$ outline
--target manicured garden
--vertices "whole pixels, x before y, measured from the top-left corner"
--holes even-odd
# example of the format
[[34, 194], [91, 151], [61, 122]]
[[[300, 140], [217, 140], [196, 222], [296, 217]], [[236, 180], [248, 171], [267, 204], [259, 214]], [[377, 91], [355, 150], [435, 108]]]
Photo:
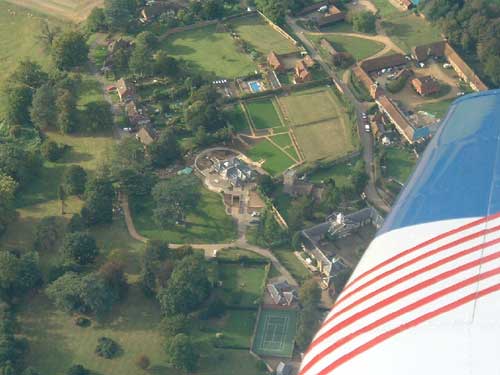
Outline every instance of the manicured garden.
[[228, 32], [216, 32], [216, 26], [205, 27], [174, 34], [163, 43], [163, 49], [170, 55], [177, 58], [181, 58], [189, 62], [192, 69], [203, 74], [207, 74], [222, 78], [233, 78], [247, 75], [256, 71], [256, 65], [247, 54], [238, 51], [233, 40]]
[[268, 98], [260, 99], [245, 102], [246, 107], [253, 124], [256, 129], [262, 129], [282, 127], [283, 125], [277, 112], [272, 99]]
[[274, 175], [278, 175], [294, 164], [294, 161], [269, 141], [267, 139], [260, 141], [254, 146], [249, 150], [246, 153], [251, 159], [257, 162], [264, 160], [263, 168], [270, 173]]
[[156, 207], [153, 199], [140, 202], [134, 202], [133, 217], [136, 228], [140, 234], [150, 239], [162, 240], [171, 243], [218, 243], [229, 242], [236, 238], [236, 226], [232, 218], [226, 214], [222, 199], [220, 195], [209, 191], [203, 188], [201, 191], [201, 197], [196, 208], [188, 214], [185, 224], [179, 224], [166, 229], [159, 228], [153, 218], [152, 210]]
[[240, 36], [244, 40], [254, 47], [258, 51], [265, 56], [271, 51], [281, 54], [297, 51], [297, 47], [289, 40], [273, 29], [259, 16], [254, 16], [250, 17], [240, 17], [231, 22], [235, 30]]

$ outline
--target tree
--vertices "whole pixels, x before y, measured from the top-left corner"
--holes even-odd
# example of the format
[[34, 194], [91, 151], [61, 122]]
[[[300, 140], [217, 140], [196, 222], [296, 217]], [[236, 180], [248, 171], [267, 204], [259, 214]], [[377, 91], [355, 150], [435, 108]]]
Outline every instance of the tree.
[[98, 355], [107, 359], [111, 359], [117, 355], [120, 349], [118, 343], [117, 343], [113, 340], [111, 338], [105, 337], [100, 337], [98, 340], [98, 344], [95, 351], [97, 355]]
[[154, 74], [165, 77], [174, 77], [179, 71], [179, 66], [178, 62], [175, 58], [168, 56], [167, 52], [161, 50], [156, 53], [154, 57]]
[[299, 291], [299, 300], [302, 306], [307, 306], [309, 305], [316, 306], [320, 303], [321, 299], [321, 290], [317, 282], [313, 279], [309, 279], [300, 286]]
[[4, 88], [5, 102], [6, 100], [5, 111], [5, 119], [10, 124], [19, 124], [23, 125], [30, 124], [31, 118], [30, 120], [29, 109], [31, 105], [33, 92], [28, 86], [13, 82], [9, 82]]
[[162, 319], [160, 326], [160, 330], [161, 334], [168, 338], [172, 338], [181, 333], [187, 333], [189, 328], [190, 320], [183, 314], [178, 314], [176, 315], [168, 316]]
[[152, 162], [153, 166], [160, 168], [164, 168], [168, 166], [172, 163], [180, 158], [181, 154], [180, 148], [178, 144], [177, 137], [171, 129], [168, 129], [161, 132], [158, 140], [147, 147], [147, 150]]
[[58, 93], [55, 104], [56, 109], [57, 113], [57, 124], [58, 128], [61, 133], [66, 134], [71, 133], [75, 131], [77, 127], [77, 114], [76, 99], [74, 95], [69, 90], [65, 89], [61, 89]]
[[62, 70], [68, 70], [84, 64], [88, 61], [88, 57], [89, 49], [86, 43], [84, 35], [77, 31], [69, 30], [57, 35], [54, 40], [52, 50], [52, 54], [56, 67]]
[[60, 238], [63, 229], [59, 220], [54, 216], [49, 216], [43, 218], [37, 223], [35, 228], [34, 249], [39, 252], [47, 252], [52, 251]]
[[111, 182], [108, 178], [98, 176], [88, 180], [85, 191], [85, 204], [81, 214], [87, 224], [92, 225], [104, 223], [109, 223], [112, 221], [113, 213], [113, 204], [115, 193]]
[[60, 201], [61, 207], [61, 215], [64, 215], [65, 213], [64, 209], [65, 205], [66, 193], [64, 189], [63, 185], [59, 185], [58, 188], [58, 197]]
[[168, 180], [159, 182], [153, 189], [152, 193], [157, 207], [153, 211], [153, 215], [155, 220], [158, 225], [164, 228], [179, 222], [184, 222], [187, 214], [191, 210], [195, 207], [199, 200], [200, 194], [199, 189], [200, 185], [196, 177], [192, 176], [177, 176]]
[[86, 122], [87, 129], [95, 132], [110, 129], [113, 125], [113, 114], [111, 109], [111, 105], [105, 101], [95, 101], [87, 104], [85, 112], [86, 116]]
[[41, 283], [42, 277], [38, 263], [38, 256], [34, 253], [29, 252], [21, 255], [16, 253], [3, 250], [0, 250], [0, 298], [6, 297], [9, 298], [21, 296]]
[[62, 155], [65, 149], [65, 147], [60, 145], [53, 141], [49, 140], [45, 140], [41, 147], [41, 152], [44, 158], [49, 161], [54, 162], [58, 160]]
[[73, 272], [67, 272], [49, 285], [46, 290], [48, 296], [58, 308], [69, 312], [94, 313], [99, 316], [109, 311], [112, 305], [116, 300], [112, 292], [106, 285], [104, 281], [96, 274], [90, 274], [83, 276]]
[[125, 296], [128, 290], [128, 285], [126, 275], [125, 277], [124, 264], [117, 261], [109, 260], [99, 268], [98, 275], [102, 278], [106, 285], [113, 294], [115, 296], [114, 300], [122, 300]]
[[15, 215], [15, 209], [14, 205], [15, 193], [17, 189], [18, 184], [12, 177], [0, 172], [0, 235], [5, 231], [8, 223], [11, 222]]
[[63, 178], [63, 184], [65, 192], [69, 195], [82, 195], [85, 191], [85, 187], [87, 180], [87, 174], [83, 167], [76, 165], [71, 165], [65, 172]]
[[287, 2], [284, 0], [256, 0], [255, 3], [258, 9], [262, 11], [269, 19], [278, 25], [282, 25], [285, 23], [285, 19], [287, 8]]
[[43, 85], [48, 82], [48, 74], [44, 72], [39, 64], [28, 59], [20, 61], [15, 70], [12, 74], [9, 80], [18, 84], [29, 87], [33, 91], [39, 88]]
[[158, 294], [158, 299], [163, 312], [167, 316], [181, 313], [185, 314], [191, 312], [201, 304], [208, 297], [210, 289], [205, 261], [202, 257], [192, 255], [183, 259], [178, 263], [169, 280], [166, 287], [160, 290]]
[[90, 33], [103, 32], [107, 31], [108, 27], [105, 13], [103, 8], [95, 7], [87, 17], [86, 22], [87, 29]]
[[69, 375], [89, 375], [90, 373], [91, 372], [84, 367], [84, 366], [78, 364], [76, 365], [72, 365], [68, 370], [66, 374]]
[[181, 369], [188, 372], [192, 372], [197, 368], [199, 357], [198, 353], [195, 350], [190, 339], [188, 335], [182, 334], [177, 334], [166, 346], [168, 359], [174, 368]]
[[22, 373], [22, 375], [40, 375], [40, 374], [37, 370], [32, 367], [27, 367]]
[[54, 41], [56, 37], [61, 31], [59, 27], [57, 26], [51, 27], [51, 26], [48, 21], [49, 20], [43, 20], [41, 24], [40, 31], [39, 35], [37, 36], [39, 40], [44, 46], [46, 50], [50, 50], [52, 48]]
[[136, 43], [130, 57], [129, 62], [129, 66], [132, 71], [136, 74], [142, 76], [146, 76], [152, 73], [153, 66], [152, 65], [152, 51], [148, 45], [144, 43]]
[[27, 184], [33, 177], [37, 176], [40, 169], [41, 169], [42, 163], [39, 153], [26, 148], [22, 145], [14, 142], [8, 142], [6, 143], [0, 143], [0, 173], [1, 173], [12, 178], [18, 183], [20, 188]]
[[361, 12], [356, 12], [350, 15], [350, 18], [353, 25], [354, 30], [359, 32], [368, 33], [374, 33], [376, 30], [376, 16], [372, 12], [368, 11], [359, 11]]
[[95, 239], [86, 233], [76, 232], [67, 234], [66, 234], [60, 251], [64, 259], [68, 261], [73, 262], [79, 265], [86, 265], [94, 262], [99, 253], [99, 251]]
[[105, 0], [105, 6], [104, 10], [107, 22], [111, 30], [116, 31], [125, 31], [133, 21], [136, 11], [136, 6], [137, 2], [133, 0]]
[[136, 364], [140, 369], [145, 370], [149, 368], [151, 362], [150, 361], [149, 357], [145, 355], [140, 355], [136, 360]]

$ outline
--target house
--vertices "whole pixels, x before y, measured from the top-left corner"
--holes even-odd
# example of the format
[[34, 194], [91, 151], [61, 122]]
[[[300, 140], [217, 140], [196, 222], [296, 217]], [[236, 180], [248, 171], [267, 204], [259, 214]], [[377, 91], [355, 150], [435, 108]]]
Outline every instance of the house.
[[329, 9], [327, 14], [317, 19], [317, 24], [320, 28], [337, 22], [344, 21], [346, 17], [346, 13], [345, 13], [336, 7], [337, 6], [332, 5]]
[[120, 38], [112, 40], [108, 45], [107, 47], [110, 54], [114, 54], [117, 50], [122, 49], [127, 49], [131, 47], [131, 42], [124, 39], [120, 37]]
[[273, 301], [277, 305], [286, 306], [290, 306], [297, 298], [297, 293], [295, 289], [290, 285], [289, 285], [287, 281], [282, 282], [267, 284], [267, 289]]
[[289, 364], [285, 364], [284, 362], [280, 362], [276, 368], [276, 375], [291, 375], [292, 373], [293, 367]]
[[395, 53], [397, 54], [393, 54], [376, 58], [364, 60], [364, 61], [360, 63], [360, 67], [368, 73], [381, 70], [385, 68], [390, 68], [404, 65], [408, 62], [404, 55], [399, 53]]
[[433, 43], [412, 47], [412, 58], [416, 60], [418, 63], [426, 61], [429, 57], [435, 57], [439, 58], [444, 56], [444, 50], [446, 42], [444, 41], [441, 41]]
[[135, 95], [135, 89], [134, 85], [130, 83], [126, 80], [122, 78], [117, 81], [116, 88], [117, 86], [117, 92], [121, 102], [127, 102], [134, 99]]
[[136, 127], [148, 125], [151, 123], [150, 119], [145, 115], [141, 113], [141, 111], [137, 109], [137, 105], [136, 105], [135, 101], [131, 100], [125, 104], [125, 112], [130, 123], [133, 127]]
[[149, 125], [140, 128], [138, 132], [136, 134], [136, 139], [138, 139], [144, 146], [148, 146], [155, 142], [157, 140], [158, 136], [158, 135], [155, 129]]
[[378, 97], [376, 101], [382, 113], [384, 113], [395, 126], [399, 133], [405, 138], [408, 143], [413, 144], [416, 139], [414, 139], [415, 133], [415, 129], [406, 117], [400, 110], [386, 95], [381, 95], [383, 96]]
[[305, 55], [303, 59], [303, 61], [304, 65], [308, 68], [311, 68], [315, 66], [316, 64], [315, 60], [309, 55]]
[[417, 77], [411, 80], [412, 85], [418, 94], [422, 96], [426, 96], [434, 94], [440, 92], [440, 85], [438, 81], [434, 77], [430, 76], [424, 76], [422, 77]]
[[254, 178], [254, 171], [243, 161], [236, 157], [227, 160], [221, 161], [215, 157], [212, 161], [213, 165], [213, 170], [217, 173], [223, 178], [227, 180], [235, 187], [240, 187], [253, 180]]
[[311, 196], [320, 201], [324, 192], [324, 188], [318, 187], [312, 183], [307, 181], [303, 181], [297, 178], [295, 169], [289, 169], [284, 173], [283, 178], [283, 192], [293, 197], [304, 196]]
[[285, 70], [285, 67], [283, 63], [278, 56], [274, 51], [272, 51], [267, 55], [267, 60], [268, 64], [274, 71], [281, 72]]
[[303, 61], [304, 60], [300, 60], [295, 64], [294, 73], [294, 81], [296, 84], [299, 83], [303, 83], [311, 80], [312, 76], [310, 72], [307, 68]]
[[397, 0], [399, 1], [399, 5], [405, 10], [409, 10], [413, 8], [414, 6], [413, 2], [410, 0]]

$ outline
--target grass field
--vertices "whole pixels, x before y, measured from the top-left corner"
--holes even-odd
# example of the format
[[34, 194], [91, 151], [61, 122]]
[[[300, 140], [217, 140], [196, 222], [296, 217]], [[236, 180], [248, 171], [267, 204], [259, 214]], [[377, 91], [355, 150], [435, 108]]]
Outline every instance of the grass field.
[[300, 284], [305, 281], [311, 277], [311, 274], [305, 267], [297, 258], [294, 254], [292, 250], [287, 248], [278, 248], [272, 250], [273, 254], [277, 257], [280, 262], [294, 277]]
[[150, 239], [164, 240], [170, 243], [220, 243], [233, 240], [236, 236], [236, 228], [235, 224], [230, 216], [226, 214], [222, 200], [219, 194], [211, 192], [202, 187], [200, 200], [196, 209], [187, 216], [187, 225], [179, 225], [169, 229], [162, 229], [157, 226], [153, 219], [153, 209], [155, 204], [152, 198], [149, 200], [139, 203], [133, 213], [135, 225], [139, 233]]
[[346, 114], [343, 109], [329, 90], [324, 88], [296, 92], [288, 96], [279, 98], [284, 113], [284, 117], [288, 119], [292, 127], [300, 147], [305, 156], [306, 161], [311, 162], [322, 159], [332, 160], [345, 155], [355, 150], [355, 143]]
[[38, 12], [44, 13], [51, 16], [75, 22], [80, 22], [86, 19], [88, 15], [94, 7], [102, 7], [104, 0], [7, 0], [8, 2], [22, 6]]
[[374, 41], [355, 37], [339, 35], [331, 35], [319, 36], [309, 34], [308, 38], [314, 41], [318, 46], [321, 39], [324, 38], [331, 42], [331, 43], [336, 50], [340, 52], [349, 52], [357, 61], [365, 59], [376, 54], [384, 48], [384, 44]]
[[266, 98], [264, 99], [259, 99], [246, 102], [247, 110], [252, 121], [256, 129], [262, 129], [282, 127], [283, 125], [277, 113], [273, 103], [273, 99]]
[[250, 149], [246, 154], [253, 160], [259, 162], [257, 161], [265, 160], [264, 164], [262, 165], [265, 170], [274, 175], [278, 175], [294, 164], [294, 161], [291, 159], [278, 148], [266, 139], [266, 140], [261, 141]]
[[295, 47], [293, 43], [274, 30], [259, 16], [254, 16], [250, 17], [241, 17], [231, 22], [234, 28], [241, 38], [253, 46], [258, 51], [267, 56], [271, 50], [279, 54], [280, 54], [298, 51], [297, 47]]
[[296, 332], [297, 312], [294, 310], [266, 310], [262, 309], [258, 323], [257, 330], [253, 347], [254, 352], [261, 355], [266, 355], [291, 358], [293, 353], [295, 333]]
[[222, 283], [222, 293], [224, 301], [230, 306], [256, 307], [259, 302], [262, 294], [266, 276], [265, 265], [242, 266], [238, 264], [230, 263], [221, 263], [218, 267], [218, 274]]
[[238, 260], [242, 257], [249, 259], [256, 260], [254, 259], [262, 260], [266, 259], [265, 257], [252, 251], [244, 249], [234, 248], [228, 248], [217, 252], [217, 259], [228, 260], [234, 260], [232, 261]]
[[407, 53], [411, 53], [411, 48], [420, 45], [442, 40], [439, 30], [424, 19], [415, 15], [414, 13], [396, 11], [396, 12], [384, 18], [382, 24], [388, 36], [401, 48]]
[[328, 167], [320, 168], [311, 173], [308, 173], [308, 178], [311, 182], [316, 183], [321, 183], [329, 178], [333, 178], [335, 180], [336, 186], [347, 186], [351, 184], [350, 179], [352, 167], [356, 162], [359, 159], [357, 158], [349, 162], [337, 164]]
[[418, 111], [424, 111], [429, 113], [437, 117], [438, 118], [443, 119], [446, 114], [448, 111], [455, 98], [451, 98], [453, 99], [448, 99], [436, 102], [430, 103], [426, 103], [418, 105], [416, 109]]
[[230, 108], [226, 110], [227, 117], [229, 122], [236, 132], [241, 132], [248, 133], [250, 130], [247, 120], [240, 105], [241, 104], [236, 104]]
[[393, 14], [397, 12], [400, 12], [397, 8], [393, 6], [389, 0], [371, 0], [371, 1], [376, 7], [378, 11], [378, 14], [382, 16], [384, 18]]
[[414, 154], [410, 151], [405, 149], [393, 147], [385, 148], [386, 155], [385, 162], [386, 170], [385, 174], [389, 177], [393, 178], [400, 182], [404, 184], [408, 179], [415, 165], [416, 161]]
[[227, 32], [219, 33], [215, 33], [215, 26], [207, 26], [207, 27], [191, 30], [176, 34], [168, 38], [163, 44], [165, 50], [170, 55], [177, 58], [181, 58], [189, 62], [194, 70], [206, 74], [210, 74], [222, 78], [233, 78], [246, 75], [252, 73], [256, 70], [256, 66], [249, 56], [243, 53], [238, 52], [232, 38]]

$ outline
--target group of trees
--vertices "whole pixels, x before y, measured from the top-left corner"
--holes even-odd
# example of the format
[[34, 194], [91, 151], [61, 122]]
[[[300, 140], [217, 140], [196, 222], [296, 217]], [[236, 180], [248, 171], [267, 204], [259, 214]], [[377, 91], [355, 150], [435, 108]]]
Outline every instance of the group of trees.
[[494, 86], [500, 86], [500, 4], [494, 1], [484, 0], [463, 1], [449, 0], [428, 0], [421, 3], [419, 8], [426, 16], [430, 20], [438, 25], [452, 44], [460, 50], [469, 61], [474, 62], [478, 61], [482, 72]]
[[310, 279], [301, 286], [299, 290], [299, 299], [301, 307], [299, 314], [296, 338], [296, 343], [301, 350], [306, 350], [310, 343], [317, 329], [320, 322], [320, 313], [318, 308], [321, 298], [321, 291], [317, 283], [314, 279]]
[[375, 33], [376, 29], [376, 16], [372, 12], [368, 11], [361, 11], [357, 12], [348, 13], [347, 21], [352, 23], [354, 30], [359, 32], [366, 33]]

